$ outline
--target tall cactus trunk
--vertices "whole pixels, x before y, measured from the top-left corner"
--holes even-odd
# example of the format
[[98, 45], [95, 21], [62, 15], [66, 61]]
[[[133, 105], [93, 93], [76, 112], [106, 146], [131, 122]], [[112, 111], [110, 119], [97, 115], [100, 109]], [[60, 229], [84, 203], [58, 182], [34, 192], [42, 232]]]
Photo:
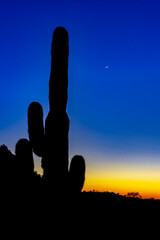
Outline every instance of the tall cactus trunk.
[[67, 31], [63, 28], [57, 28], [53, 34], [52, 47], [51, 55], [52, 55], [51, 71], [49, 83], [49, 98], [50, 110], [46, 119], [45, 124], [45, 153], [43, 159], [44, 179], [52, 183], [53, 187], [62, 189], [62, 186], [65, 187], [63, 184], [67, 182], [68, 176], [68, 140], [69, 124], [69, 120], [68, 116], [66, 112], [66, 108], [68, 95], [67, 91], [68, 87], [68, 35]]

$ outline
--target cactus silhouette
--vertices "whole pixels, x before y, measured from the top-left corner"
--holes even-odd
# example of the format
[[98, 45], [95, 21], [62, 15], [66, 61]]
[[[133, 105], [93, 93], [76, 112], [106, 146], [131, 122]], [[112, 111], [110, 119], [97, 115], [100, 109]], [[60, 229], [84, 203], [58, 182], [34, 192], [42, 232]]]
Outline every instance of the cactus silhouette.
[[18, 140], [15, 147], [15, 157], [14, 172], [15, 176], [12, 180], [12, 182], [14, 178], [15, 184], [14, 190], [17, 192], [18, 196], [19, 194], [23, 195], [22, 194], [26, 197], [32, 196], [32, 197], [37, 195], [37, 198], [41, 190], [42, 186], [42, 180], [40, 176], [35, 172], [34, 171], [34, 163], [32, 147], [31, 142], [27, 139], [23, 138]]
[[[53, 35], [51, 53], [52, 60], [51, 61], [51, 70], [49, 82], [49, 104], [50, 108], [49, 112], [45, 121], [45, 128], [43, 125], [43, 110], [40, 104], [36, 102], [31, 103], [28, 109], [28, 129], [29, 137], [34, 153], [43, 158], [42, 159], [43, 177], [45, 183], [49, 186], [53, 188], [58, 191], [67, 191], [80, 192], [83, 186], [85, 178], [85, 164], [84, 160], [81, 156], [73, 158], [73, 163], [71, 160], [71, 171], [68, 170], [68, 141], [69, 123], [69, 119], [66, 110], [68, 95], [68, 59], [69, 53], [68, 36], [68, 32], [63, 27], [59, 27], [55, 29]], [[72, 182], [73, 180], [74, 184]]]
[[79, 155], [75, 155], [72, 159], [70, 167], [69, 180], [70, 191], [72, 192], [76, 192], [76, 193], [80, 192], [83, 187], [84, 182], [85, 178], [85, 161], [83, 157]]
[[17, 143], [15, 148], [16, 160], [17, 164], [17, 168], [19, 168], [19, 173], [22, 172], [24, 178], [25, 178], [33, 174], [34, 168], [34, 164], [32, 152], [32, 147], [30, 141], [29, 141], [26, 139], [20, 139]]

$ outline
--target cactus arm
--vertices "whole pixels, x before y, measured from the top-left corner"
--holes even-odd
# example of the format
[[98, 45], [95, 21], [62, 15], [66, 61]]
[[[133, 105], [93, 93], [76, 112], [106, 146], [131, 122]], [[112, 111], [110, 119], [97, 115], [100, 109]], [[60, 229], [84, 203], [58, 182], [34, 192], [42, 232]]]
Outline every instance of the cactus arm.
[[29, 105], [28, 112], [28, 132], [30, 141], [32, 145], [33, 150], [36, 155], [41, 156], [43, 155], [44, 143], [44, 134], [43, 117], [43, 110], [41, 106], [38, 102], [33, 102]]

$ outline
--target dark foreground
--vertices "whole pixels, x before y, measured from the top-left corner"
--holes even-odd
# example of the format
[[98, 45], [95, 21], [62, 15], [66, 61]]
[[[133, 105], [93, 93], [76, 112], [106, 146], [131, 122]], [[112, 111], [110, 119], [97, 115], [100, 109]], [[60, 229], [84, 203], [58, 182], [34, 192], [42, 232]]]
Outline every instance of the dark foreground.
[[131, 208], [129, 207], [140, 206], [160, 206], [160, 200], [153, 199], [144, 199], [137, 197], [128, 197], [113, 193], [114, 192], [82, 192], [80, 198], [83, 203], [86, 202], [87, 205], [89, 206], [93, 205], [99, 207], [99, 209], [102, 208], [105, 210], [107, 205], [114, 206], [114, 207], [119, 206], [125, 206]]
[[137, 203], [135, 202], [146, 203], [155, 203], [160, 204], [160, 199], [156, 199], [152, 198], [148, 199], [144, 199], [140, 197], [128, 197], [118, 194], [111, 192], [99, 192], [95, 191], [85, 192], [85, 191], [81, 193], [82, 197], [83, 198], [89, 201], [93, 200], [94, 201], [103, 201], [101, 202], [109, 201], [113, 201], [117, 202], [120, 201], [124, 202], [122, 201]]
[[106, 193], [94, 192], [82, 192], [77, 195], [69, 195], [62, 193], [57, 194], [51, 194], [51, 193], [36, 195], [25, 195], [25, 194], [8, 198], [1, 205], [1, 217], [6, 226], [14, 229], [16, 235], [20, 233], [19, 229], [23, 229], [24, 234], [33, 232], [34, 231], [41, 236], [43, 235], [46, 239], [51, 239], [46, 235], [54, 236], [53, 239], [57, 239], [55, 236], [64, 236], [64, 233], [70, 234], [77, 239], [80, 235], [83, 239], [87, 232], [93, 236], [95, 231], [111, 231], [114, 236], [119, 234], [119, 229], [124, 233], [128, 227], [136, 229], [138, 225], [140, 228], [143, 221], [151, 221], [155, 217], [160, 205], [160, 200], [149, 199], [131, 198], [125, 197], [114, 193], [104, 192]]
[[42, 211], [48, 208], [52, 209], [56, 208], [60, 210], [61, 209], [68, 208], [72, 209], [72, 206], [76, 210], [83, 208], [89, 209], [93, 207], [98, 209], [102, 208], [105, 210], [108, 205], [112, 206], [116, 206], [123, 205], [132, 207], [139, 205], [143, 206], [147, 205], [149, 206], [156, 205], [160, 205], [160, 199], [153, 199], [155, 198], [148, 199], [144, 199], [140, 197], [128, 197], [118, 194], [111, 192], [100, 192], [92, 191], [88, 192], [84, 191], [80, 193], [76, 194], [60, 192], [49, 192], [44, 190], [35, 194], [32, 190], [29, 194], [25, 192], [14, 195], [13, 192], [10, 194], [3, 195], [1, 199], [5, 201], [3, 206], [9, 202], [11, 206], [21, 207], [25, 209], [29, 207], [36, 209], [36, 207], [41, 206]]

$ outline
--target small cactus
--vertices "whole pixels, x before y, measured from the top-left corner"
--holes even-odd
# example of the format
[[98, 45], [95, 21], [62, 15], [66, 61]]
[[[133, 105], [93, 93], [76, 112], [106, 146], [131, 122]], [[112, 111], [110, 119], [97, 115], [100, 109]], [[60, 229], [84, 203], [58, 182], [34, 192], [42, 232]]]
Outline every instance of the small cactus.
[[79, 155], [75, 155], [72, 159], [70, 166], [69, 179], [69, 181], [70, 191], [76, 193], [80, 192], [82, 190], [85, 179], [85, 161], [83, 157]]
[[[69, 119], [66, 110], [68, 95], [68, 58], [69, 54], [68, 37], [68, 33], [63, 27], [59, 27], [54, 30], [53, 36], [51, 54], [52, 58], [51, 63], [51, 70], [49, 84], [49, 103], [50, 109], [47, 117], [45, 121], [45, 127], [43, 127], [43, 112], [42, 108], [40, 104], [36, 102], [31, 103], [28, 109], [28, 129], [29, 137], [34, 153], [42, 157], [43, 178], [45, 182], [53, 187], [57, 190], [62, 190], [75, 189], [77, 186], [77, 191], [81, 191], [84, 182], [85, 168], [85, 163], [83, 157], [78, 157], [73, 158], [73, 164], [71, 161], [71, 172], [69, 172], [68, 167], [68, 141], [69, 123]], [[75, 183], [71, 184], [71, 180], [75, 180], [76, 179]], [[73, 186], [69, 188], [68, 184]], [[79, 175], [83, 177], [77, 176]]]
[[15, 149], [16, 159], [18, 171], [24, 177], [32, 175], [34, 170], [34, 164], [32, 151], [32, 147], [30, 141], [26, 139], [20, 139], [17, 143]]
[[42, 180], [40, 176], [35, 172], [34, 171], [34, 165], [33, 152], [31, 142], [27, 139], [23, 138], [25, 139], [20, 139], [17, 143], [15, 149], [15, 158], [16, 156], [14, 167], [14, 179], [13, 177], [15, 184], [14, 189], [17, 194], [18, 197], [20, 195], [19, 194], [25, 198], [35, 197], [39, 197], [40, 192], [42, 189]]

